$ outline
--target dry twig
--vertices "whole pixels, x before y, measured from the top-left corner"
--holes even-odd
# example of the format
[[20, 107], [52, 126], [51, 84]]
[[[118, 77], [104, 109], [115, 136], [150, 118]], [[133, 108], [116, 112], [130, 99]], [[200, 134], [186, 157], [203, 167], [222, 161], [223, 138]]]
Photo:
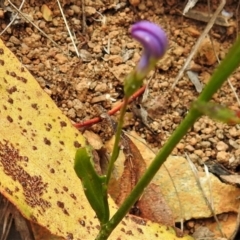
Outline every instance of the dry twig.
[[63, 10], [59, 1], [60, 0], [57, 0], [58, 5], [63, 18], [65, 24], [69, 35], [71, 39], [73, 45], [76, 53], [79, 58], [80, 56], [79, 52], [74, 41], [74, 39], [71, 32], [69, 27], [65, 16], [63, 12]]

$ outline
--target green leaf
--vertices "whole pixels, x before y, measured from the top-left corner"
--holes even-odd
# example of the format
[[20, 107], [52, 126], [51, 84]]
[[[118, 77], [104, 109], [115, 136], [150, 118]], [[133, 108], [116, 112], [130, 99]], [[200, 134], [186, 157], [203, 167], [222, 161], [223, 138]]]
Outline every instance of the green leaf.
[[77, 150], [75, 158], [74, 168], [77, 175], [81, 180], [83, 186], [84, 192], [91, 206], [95, 212], [101, 224], [106, 223], [109, 219], [109, 208], [107, 199], [107, 195], [106, 176], [99, 176], [96, 172], [93, 165], [93, 160], [92, 149], [89, 145], [81, 148]]
[[225, 107], [213, 102], [202, 102], [198, 101], [193, 104], [193, 108], [197, 109], [201, 113], [206, 115], [213, 119], [229, 124], [238, 124], [240, 123], [240, 119], [236, 112], [226, 107]]

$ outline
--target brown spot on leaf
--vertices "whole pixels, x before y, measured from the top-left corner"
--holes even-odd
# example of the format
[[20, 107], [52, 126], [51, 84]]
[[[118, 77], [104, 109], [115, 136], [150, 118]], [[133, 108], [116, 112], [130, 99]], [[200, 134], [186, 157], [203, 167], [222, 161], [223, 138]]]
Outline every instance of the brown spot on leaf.
[[14, 100], [11, 98], [9, 98], [8, 101], [10, 104], [13, 104]]
[[133, 234], [131, 230], [129, 230], [125, 233], [128, 235], [134, 236], [133, 235]]
[[4, 61], [2, 60], [0, 60], [0, 64], [3, 66], [4, 65]]
[[33, 215], [30, 215], [30, 219], [34, 222], [37, 222], [37, 218]]
[[75, 195], [72, 193], [71, 192], [70, 197], [72, 197], [75, 201], [77, 199]]
[[0, 49], [0, 55], [3, 55], [4, 53], [4, 51], [1, 47]]
[[60, 121], [60, 126], [62, 127], [66, 127], [67, 125], [68, 124], [64, 121]]
[[55, 171], [52, 167], [50, 170], [50, 173], [54, 174], [55, 172]]
[[24, 83], [27, 83], [27, 79], [23, 77], [21, 77], [21, 81]]
[[33, 103], [32, 105], [31, 103], [31, 107], [37, 110], [38, 110], [38, 108], [37, 103]]
[[67, 192], [68, 190], [69, 189], [65, 186], [63, 186], [63, 190]]
[[43, 210], [50, 207], [52, 205], [47, 201], [41, 197], [47, 188], [47, 183], [44, 183], [41, 176], [31, 175], [21, 166], [24, 161], [26, 162], [27, 156], [21, 156], [18, 149], [15, 148], [12, 144], [5, 140], [0, 143], [0, 161], [3, 168], [5, 174], [9, 176], [15, 181], [19, 182], [23, 189], [23, 194], [25, 198], [25, 202], [31, 207], [39, 206]]
[[64, 208], [64, 203], [60, 201], [57, 201], [57, 206], [61, 208]]
[[14, 194], [13, 193], [9, 188], [5, 188], [5, 191], [10, 195]]
[[16, 77], [16, 73], [14, 72], [10, 72], [10, 74], [12, 77]]
[[74, 141], [74, 147], [78, 148], [82, 146], [81, 145], [78, 141]]
[[16, 86], [14, 86], [10, 88], [7, 90], [8, 93], [11, 94], [17, 91], [17, 90]]
[[32, 148], [33, 150], [37, 150], [37, 147], [36, 146], [32, 146]]
[[85, 221], [83, 220], [79, 220], [80, 226], [81, 224], [84, 228], [85, 226]]
[[13, 119], [9, 116], [7, 116], [7, 120], [12, 123], [13, 121]]
[[44, 143], [47, 145], [51, 145], [51, 141], [45, 137], [44, 139]]
[[65, 209], [63, 209], [63, 213], [67, 215], [69, 215], [68, 211]]
[[71, 233], [67, 233], [67, 239], [72, 240], [73, 240], [73, 234]]

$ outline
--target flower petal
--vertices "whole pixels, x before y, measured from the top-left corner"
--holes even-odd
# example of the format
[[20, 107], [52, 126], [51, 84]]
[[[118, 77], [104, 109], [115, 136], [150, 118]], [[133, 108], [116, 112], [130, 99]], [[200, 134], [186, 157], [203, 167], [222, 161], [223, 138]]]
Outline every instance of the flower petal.
[[167, 48], [168, 44], [168, 40], [164, 30], [157, 25], [153, 23], [146, 21], [140, 21], [132, 26], [131, 31], [131, 35], [144, 46], [144, 54], [146, 54], [150, 57], [157, 59], [161, 58], [165, 52]]

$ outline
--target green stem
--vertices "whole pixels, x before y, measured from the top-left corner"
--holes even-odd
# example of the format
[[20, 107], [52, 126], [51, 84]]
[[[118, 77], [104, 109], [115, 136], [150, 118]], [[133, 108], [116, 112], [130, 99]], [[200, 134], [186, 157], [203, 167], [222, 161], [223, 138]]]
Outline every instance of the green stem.
[[119, 148], [120, 150], [119, 144], [121, 136], [122, 127], [124, 122], [124, 117], [128, 103], [129, 98], [127, 97], [125, 97], [123, 101], [123, 105], [120, 112], [120, 117], [118, 122], [117, 129], [115, 136], [115, 140], [113, 148], [113, 150], [110, 161], [108, 167], [106, 181], [106, 185], [108, 185], [111, 176], [112, 170], [113, 172], [114, 163], [118, 157], [119, 153]]
[[[191, 108], [191, 109], [186, 117], [179, 126], [174, 132], [171, 136], [167, 142], [163, 147], [158, 153], [155, 158], [134, 188], [129, 196], [125, 200], [113, 217], [104, 225], [102, 227], [96, 239], [97, 240], [106, 240], [114, 229], [124, 217], [128, 212], [133, 204], [137, 201], [147, 186], [151, 181], [156, 173], [178, 143], [184, 136], [188, 130], [201, 115], [201, 114], [197, 109]], [[210, 100], [214, 93], [221, 87], [224, 82], [230, 75], [238, 66], [240, 61], [240, 37], [230, 50], [225, 59], [221, 63], [217, 69], [212, 76], [211, 79], [199, 97], [197, 101], [206, 102]]]

